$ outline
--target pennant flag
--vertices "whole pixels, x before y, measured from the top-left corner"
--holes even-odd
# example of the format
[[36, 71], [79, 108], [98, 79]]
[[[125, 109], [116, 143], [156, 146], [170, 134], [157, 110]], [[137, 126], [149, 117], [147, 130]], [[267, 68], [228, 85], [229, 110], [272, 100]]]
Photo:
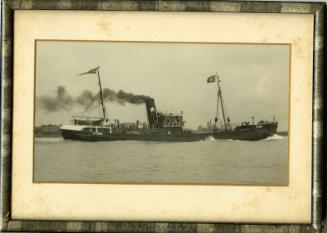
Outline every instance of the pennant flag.
[[87, 74], [96, 74], [96, 73], [99, 68], [100, 67], [96, 67], [96, 68], [90, 70], [86, 72], [79, 74], [77, 75], [79, 76]]
[[216, 81], [216, 75], [214, 75], [207, 78], [207, 83], [212, 83]]

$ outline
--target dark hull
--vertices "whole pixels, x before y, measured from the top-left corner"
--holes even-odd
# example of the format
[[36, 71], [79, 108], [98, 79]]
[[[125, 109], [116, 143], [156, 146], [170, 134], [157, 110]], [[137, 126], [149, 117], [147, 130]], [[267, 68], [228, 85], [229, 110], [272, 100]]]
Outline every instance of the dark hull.
[[239, 131], [223, 132], [201, 133], [192, 133], [170, 134], [139, 134], [119, 133], [115, 133], [100, 135], [96, 135], [88, 133], [81, 131], [65, 130], [61, 130], [64, 139], [78, 140], [83, 141], [121, 141], [126, 140], [149, 141], [177, 142], [188, 142], [199, 141], [204, 140], [209, 137], [213, 137], [216, 139], [222, 139], [245, 140], [253, 141], [256, 140], [261, 140], [273, 135], [275, 132], [270, 130], [264, 129], [249, 129], [247, 130]]
[[120, 141], [127, 140], [150, 141], [154, 141], [177, 142], [190, 142], [203, 140], [212, 135], [210, 133], [198, 134], [175, 134], [171, 135], [163, 134], [137, 134], [119, 133], [115, 133], [103, 135], [93, 135], [82, 132], [75, 131], [69, 130], [62, 130], [62, 134], [64, 139], [78, 140], [85, 141]]
[[273, 135], [275, 132], [264, 129], [252, 129], [250, 130], [239, 131], [225, 132], [221, 132], [213, 133], [213, 137], [216, 139], [223, 139], [242, 140], [253, 141], [260, 140], [264, 139]]

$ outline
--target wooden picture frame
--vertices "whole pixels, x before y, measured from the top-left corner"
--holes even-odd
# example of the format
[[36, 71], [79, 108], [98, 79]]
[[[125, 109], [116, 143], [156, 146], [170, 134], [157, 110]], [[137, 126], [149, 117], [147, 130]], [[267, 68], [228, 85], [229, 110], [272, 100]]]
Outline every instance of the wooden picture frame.
[[[323, 180], [323, 143], [324, 92], [323, 88], [325, 55], [325, 3], [321, 2], [309, 3], [285, 2], [250, 2], [244, 1], [238, 2], [198, 1], [114, 1], [98, 0], [94, 1], [74, 0], [56, 0], [52, 1], [34, 0], [4, 0], [2, 11], [2, 40], [1, 91], [2, 95], [1, 102], [1, 198], [2, 231], [56, 231], [79, 232], [322, 232], [323, 206], [322, 208]], [[312, 112], [313, 116], [312, 159], [312, 221], [310, 225], [304, 224], [248, 224], [216, 223], [172, 222], [96, 221], [73, 221], [27, 220], [11, 219], [11, 200], [12, 188], [11, 184], [12, 170], [12, 140], [13, 134], [12, 129], [13, 97], [13, 34], [14, 10], [74, 10], [85, 11], [89, 10], [108, 11], [160, 11], [164, 12], [177, 11], [247, 13], [314, 14], [314, 52], [313, 89], [313, 101]]]

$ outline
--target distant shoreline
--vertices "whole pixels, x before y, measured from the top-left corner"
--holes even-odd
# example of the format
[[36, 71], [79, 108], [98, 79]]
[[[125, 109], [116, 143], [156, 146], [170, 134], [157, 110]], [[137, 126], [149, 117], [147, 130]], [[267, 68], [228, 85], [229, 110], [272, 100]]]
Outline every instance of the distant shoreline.
[[39, 135], [35, 134], [35, 138], [62, 138], [62, 135], [61, 134], [55, 135], [49, 135], [43, 134], [41, 135], [37, 134]]

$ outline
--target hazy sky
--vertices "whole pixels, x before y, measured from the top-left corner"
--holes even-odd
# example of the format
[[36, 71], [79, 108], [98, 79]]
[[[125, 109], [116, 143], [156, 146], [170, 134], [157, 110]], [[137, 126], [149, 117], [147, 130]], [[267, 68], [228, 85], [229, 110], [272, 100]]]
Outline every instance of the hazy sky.
[[[206, 121], [213, 120], [215, 116], [217, 96], [217, 87], [215, 83], [207, 84], [206, 79], [217, 72], [221, 79], [222, 92], [227, 112], [233, 122], [251, 121], [251, 116], [255, 116], [255, 120], [272, 120], [273, 114], [279, 122], [279, 130], [288, 130], [288, 101], [289, 49], [287, 45], [256, 45], [234, 44], [197, 44], [175, 43], [145, 43], [115, 42], [70, 42], [38, 41], [37, 46], [36, 77], [36, 96], [55, 96], [58, 86], [64, 86], [72, 96], [77, 96], [86, 89], [96, 93], [98, 89], [96, 75], [75, 76], [99, 65], [103, 88], [107, 88], [151, 96], [155, 99], [158, 111], [179, 113], [183, 110], [186, 127], [196, 128], [200, 125], [206, 125]], [[147, 121], [144, 105], [118, 104], [107, 101], [106, 108], [110, 119], [119, 119], [123, 122]], [[52, 123], [57, 124], [67, 123], [71, 115], [84, 111], [81, 107], [53, 112], [48, 112], [36, 105], [36, 125]], [[100, 109], [96, 108], [88, 115], [97, 115]]]

